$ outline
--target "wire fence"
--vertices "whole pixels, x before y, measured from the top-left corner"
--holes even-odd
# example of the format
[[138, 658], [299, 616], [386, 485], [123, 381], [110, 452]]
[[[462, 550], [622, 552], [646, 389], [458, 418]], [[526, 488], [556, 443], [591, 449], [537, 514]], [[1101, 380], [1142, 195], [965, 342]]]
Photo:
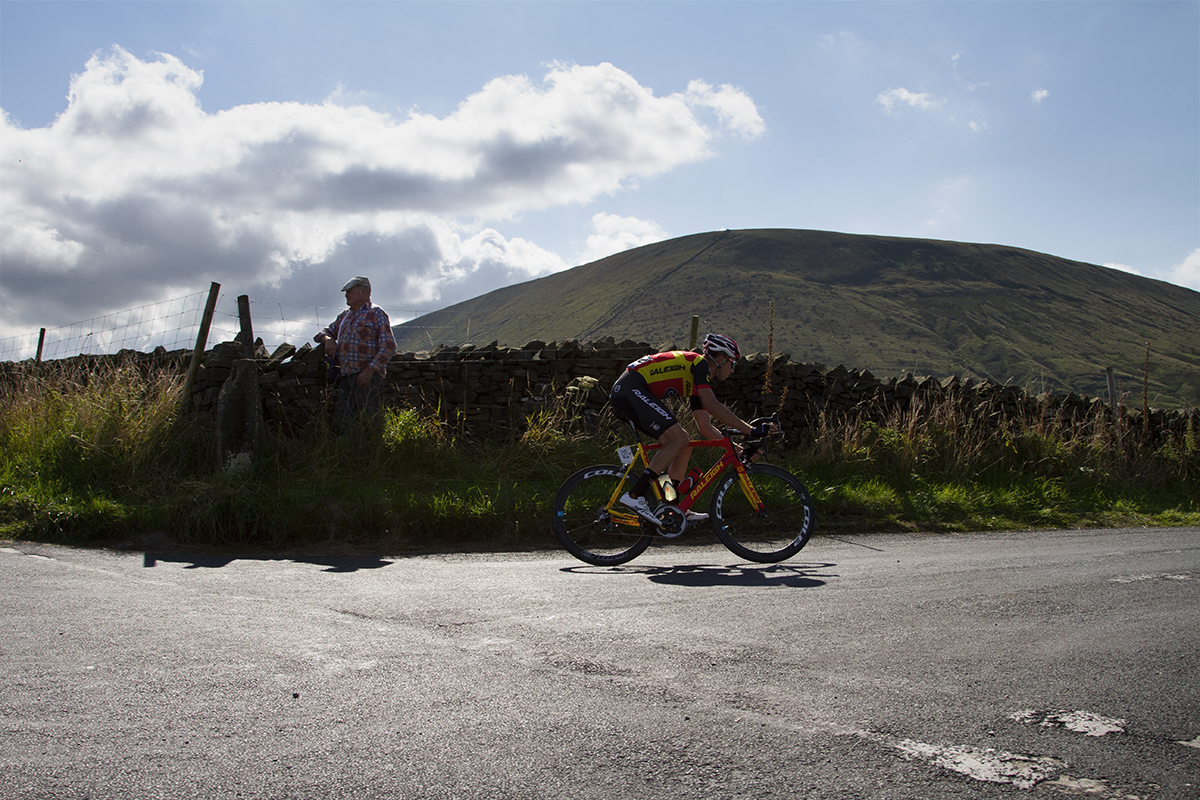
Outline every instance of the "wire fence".
[[111, 354], [123, 349], [152, 350], [160, 345], [169, 350], [194, 346], [207, 294], [200, 292], [103, 315], [57, 327], [44, 329], [44, 334], [37, 332], [0, 339], [0, 361], [18, 361], [36, 358], [39, 339], [42, 339], [42, 360], [50, 360], [82, 354]]
[[[303, 306], [271, 301], [261, 301], [250, 299], [251, 325], [255, 339], [261, 339], [269, 351], [285, 343], [297, 345], [310, 340], [322, 328], [336, 318], [342, 307]], [[240, 331], [240, 320], [235, 298], [229, 298], [228, 302], [223, 294], [215, 309], [209, 337], [209, 343], [233, 340]]]
[[[42, 339], [41, 359], [47, 361], [82, 355], [104, 355], [126, 350], [149, 352], [161, 346], [168, 351], [194, 348], [208, 293], [198, 292], [180, 297], [119, 311], [40, 331], [0, 339], [0, 361], [22, 361], [37, 358], [38, 342]], [[319, 330], [335, 318], [341, 307], [311, 307], [276, 302], [251, 300], [251, 320], [255, 338], [260, 338], [269, 350], [285, 342], [296, 344], [308, 340]], [[241, 331], [236, 297], [221, 293], [215, 306], [207, 343], [232, 340]]]
[[[38, 339], [42, 339], [41, 360], [48, 361], [82, 355], [110, 355], [122, 350], [149, 352], [161, 346], [168, 351], [194, 348], [208, 295], [205, 291], [98, 316], [70, 324], [0, 339], [0, 362], [32, 360], [38, 356]], [[335, 319], [345, 306], [304, 306], [274, 301], [250, 299], [251, 325], [255, 339], [261, 339], [269, 351], [285, 343], [297, 345], [310, 340], [316, 333]], [[236, 296], [220, 292], [214, 309], [207, 345], [234, 339], [242, 330]], [[418, 316], [428, 311], [412, 309], [401, 312]], [[465, 333], [454, 329], [451, 338], [458, 339]], [[452, 328], [456, 326], [431, 326], [430, 330]], [[442, 329], [440, 339], [448, 332]]]

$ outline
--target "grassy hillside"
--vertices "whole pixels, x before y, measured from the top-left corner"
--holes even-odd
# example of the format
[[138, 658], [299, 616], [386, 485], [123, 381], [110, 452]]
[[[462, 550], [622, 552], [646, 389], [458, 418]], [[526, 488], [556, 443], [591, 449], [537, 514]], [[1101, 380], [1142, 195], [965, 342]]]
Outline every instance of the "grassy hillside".
[[1066, 391], [1107, 397], [1105, 367], [1113, 367], [1126, 403], [1141, 406], [1144, 369], [1149, 342], [1149, 400], [1152, 407], [1194, 407], [1200, 402], [1200, 293], [1123, 272], [1012, 247], [799, 230], [745, 230], [697, 234], [641, 247], [540, 279], [500, 289], [395, 327], [400, 349], [421, 351], [437, 344], [489, 343], [520, 345], [532, 340], [589, 340], [609, 335], [662, 345], [685, 344], [693, 315], [701, 317], [701, 332], [722, 331], [736, 338], [745, 352], [766, 351], [769, 303], [775, 301], [774, 349], [798, 361], [845, 365], [884, 376], [904, 373], [984, 377], [1037, 390]]

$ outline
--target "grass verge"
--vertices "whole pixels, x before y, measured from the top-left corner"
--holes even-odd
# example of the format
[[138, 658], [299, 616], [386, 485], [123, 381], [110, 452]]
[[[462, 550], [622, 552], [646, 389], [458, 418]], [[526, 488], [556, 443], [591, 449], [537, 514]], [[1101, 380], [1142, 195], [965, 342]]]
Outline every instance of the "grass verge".
[[[388, 411], [382, 438], [336, 437], [317, 425], [295, 438], [268, 435], [256, 463], [229, 470], [217, 469], [211, 426], [202, 418], [177, 414], [181, 382], [168, 374], [145, 375], [132, 368], [115, 368], [105, 373], [25, 376], [0, 394], [0, 537], [89, 546], [138, 547], [151, 540], [199, 550], [251, 552], [424, 552], [555, 547], [547, 512], [562, 480], [583, 465], [615, 462], [614, 449], [626, 440], [621, 426], [584, 427], [570, 403], [529, 416], [524, 430], [506, 442], [477, 442], [409, 409]], [[807, 484], [819, 510], [818, 532], [999, 530], [1045, 527], [1200, 525], [1200, 451], [1194, 430], [1178, 441], [1143, 443], [1100, 422], [1065, 429], [1039, 420], [1014, 420], [949, 403], [943, 408], [913, 408], [882, 423], [828, 418], [787, 449], [776, 448], [769, 459], [795, 472]]]

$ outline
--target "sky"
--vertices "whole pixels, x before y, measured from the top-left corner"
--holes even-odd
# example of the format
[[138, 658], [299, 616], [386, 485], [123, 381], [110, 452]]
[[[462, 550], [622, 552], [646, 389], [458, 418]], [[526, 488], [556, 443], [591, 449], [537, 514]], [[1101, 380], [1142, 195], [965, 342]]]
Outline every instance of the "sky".
[[371, 278], [374, 299], [396, 323], [490, 291], [662, 239], [723, 229], [788, 228], [1003, 244], [1110, 267], [1200, 290], [1200, 2], [387, 2], [72, 2], [0, 0], [0, 338], [202, 293], [218, 281], [223, 295], [331, 316], [345, 303], [339, 287], [356, 274]]

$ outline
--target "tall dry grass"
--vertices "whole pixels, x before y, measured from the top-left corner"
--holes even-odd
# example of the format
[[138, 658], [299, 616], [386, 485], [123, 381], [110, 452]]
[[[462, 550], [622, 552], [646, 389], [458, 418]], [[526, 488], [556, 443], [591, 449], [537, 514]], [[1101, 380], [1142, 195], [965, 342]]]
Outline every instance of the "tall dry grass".
[[208, 437], [202, 427], [177, 415], [182, 379], [171, 371], [147, 372], [129, 365], [106, 366], [93, 371], [53, 364], [23, 370], [0, 391], [0, 472], [0, 527], [52, 539], [101, 536], [104, 530], [137, 526], [160, 497], [176, 491], [179, 484], [204, 468], [208, 459]]
[[1200, 521], [1200, 454], [1195, 431], [1151, 442], [1140, 428], [1123, 427], [1107, 409], [1097, 409], [1083, 418], [1068, 418], [1044, 408], [1035, 413], [1015, 416], [998, 402], [967, 406], [952, 397], [935, 402], [917, 399], [908, 409], [892, 412], [883, 423], [851, 416], [820, 416], [807, 448], [792, 462], [798, 472], [808, 474], [819, 483], [814, 494], [835, 510], [866, 515], [888, 526], [930, 529], [950, 529], [1135, 522], [1165, 524]]

